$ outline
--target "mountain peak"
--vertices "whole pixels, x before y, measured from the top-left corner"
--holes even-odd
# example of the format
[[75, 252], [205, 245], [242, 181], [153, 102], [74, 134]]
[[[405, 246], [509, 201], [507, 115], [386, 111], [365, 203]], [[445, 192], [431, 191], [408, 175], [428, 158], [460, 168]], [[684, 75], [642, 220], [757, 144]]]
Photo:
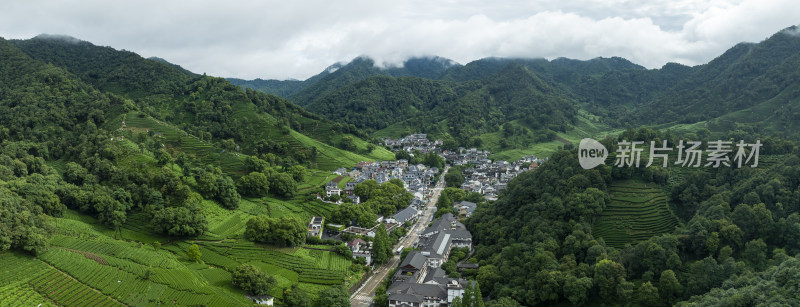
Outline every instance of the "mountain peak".
[[787, 28], [780, 31], [779, 33], [787, 35], [796, 37], [800, 37], [800, 28], [797, 27], [799, 26], [794, 25], [792, 26]]
[[51, 34], [43, 33], [34, 37], [33, 39], [47, 40], [64, 42], [65, 43], [75, 44], [87, 42], [71, 36], [62, 34]]

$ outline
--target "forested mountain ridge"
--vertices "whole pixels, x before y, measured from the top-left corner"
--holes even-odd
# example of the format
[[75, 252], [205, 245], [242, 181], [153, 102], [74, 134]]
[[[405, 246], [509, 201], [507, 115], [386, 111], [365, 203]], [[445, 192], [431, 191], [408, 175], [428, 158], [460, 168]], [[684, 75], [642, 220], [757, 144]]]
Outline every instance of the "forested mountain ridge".
[[298, 92], [293, 94], [287, 98], [302, 106], [308, 105], [320, 97], [337, 90], [343, 87], [363, 80], [369, 77], [379, 75], [384, 75], [396, 77], [402, 77], [413, 76], [425, 78], [435, 78], [444, 73], [446, 69], [456, 64], [449, 60], [437, 57], [429, 58], [413, 58], [405, 61], [403, 66], [399, 67], [388, 67], [386, 68], [378, 67], [373, 59], [366, 57], [359, 57], [344, 65], [338, 68], [326, 70], [327, 74], [313, 82]]
[[306, 108], [334, 120], [349, 123], [361, 128], [376, 131], [395, 125], [410, 127], [456, 140], [461, 144], [475, 144], [477, 135], [497, 131], [500, 126], [508, 122], [518, 120], [526, 127], [535, 131], [566, 131], [575, 118], [577, 103], [569, 94], [544, 81], [527, 67], [515, 62], [510, 62], [499, 71], [481, 81], [454, 82], [416, 78], [396, 78], [385, 76], [375, 76], [348, 86], [317, 99]]
[[385, 67], [378, 67], [374, 60], [365, 56], [360, 56], [347, 63], [337, 63], [328, 67], [320, 73], [303, 81], [293, 80], [245, 80], [233, 78], [227, 79], [234, 84], [287, 98], [303, 106], [311, 103], [319, 97], [343, 87], [366, 79], [373, 76], [412, 77], [431, 79], [439, 79], [450, 67], [459, 66], [456, 62], [445, 58], [437, 57], [413, 57], [406, 60], [401, 65], [396, 67], [389, 64]]
[[[732, 112], [743, 110], [774, 99], [780, 100], [780, 104], [789, 104], [796, 100], [797, 94], [800, 89], [800, 74], [798, 70], [800, 59], [800, 36], [796, 35], [796, 26], [781, 31], [757, 44], [742, 43], [735, 46], [719, 57], [700, 67], [693, 74], [652, 101], [647, 107], [636, 112], [636, 116], [640, 121], [651, 120], [661, 123], [673, 120], [683, 123], [689, 123], [721, 117]], [[667, 116], [654, 116], [660, 114]], [[794, 110], [788, 113], [798, 112]]]
[[[88, 42], [51, 36], [40, 36], [32, 39], [12, 41], [15, 45], [35, 59], [63, 67], [96, 88], [128, 98], [138, 109], [172, 124], [208, 142], [213, 142], [228, 150], [235, 150], [238, 144], [243, 152], [251, 154], [273, 153], [305, 163], [314, 163], [320, 151], [340, 152], [337, 147], [370, 155], [362, 141], [356, 138], [367, 136], [352, 126], [338, 124], [319, 117], [281, 98], [253, 91], [239, 89], [223, 79], [197, 75], [170, 64], [143, 58], [134, 53], [96, 46]], [[289, 130], [294, 130], [309, 136], [319, 144], [308, 143], [308, 138], [293, 136]], [[355, 142], [342, 143], [346, 133], [356, 136]], [[379, 156], [391, 156], [385, 150], [378, 148], [375, 154]], [[336, 167], [330, 163], [325, 162], [325, 168]], [[325, 156], [333, 156], [325, 152], [324, 161], [331, 160]]]
[[[581, 120], [583, 126], [564, 120], [567, 127], [551, 128], [559, 137], [571, 140], [589, 136], [602, 137], [585, 131], [620, 129], [630, 126], [658, 124], [663, 128], [678, 125], [695, 124], [715, 132], [735, 130], [777, 133], [792, 138], [800, 128], [795, 122], [800, 113], [797, 109], [798, 89], [798, 53], [800, 42], [795, 27], [789, 27], [758, 43], [740, 43], [706, 64], [691, 67], [670, 62], [658, 69], [647, 69], [622, 58], [599, 58], [583, 61], [562, 58], [554, 59], [485, 58], [462, 65], [453, 65], [436, 77], [390, 81], [393, 77], [389, 72], [382, 72], [366, 59], [360, 58], [319, 79], [289, 98], [302, 100], [309, 110], [325, 117], [373, 130], [375, 135], [397, 137], [404, 133], [425, 132], [441, 138], [453, 138], [461, 145], [470, 146], [476, 143], [449, 129], [435, 110], [429, 113], [415, 111], [419, 106], [442, 105], [440, 97], [425, 101], [424, 97], [408, 94], [423, 88], [435, 88], [446, 93], [455, 93], [461, 97], [448, 96], [447, 101], [469, 101], [477, 99], [468, 88], [475, 88], [488, 83], [510, 65], [525, 66], [530, 73], [561, 92], [566, 99], [577, 101], [578, 109], [587, 113]], [[530, 147], [524, 143], [514, 142], [507, 147], [497, 146], [495, 133], [503, 133], [502, 125], [509, 123], [528, 130], [528, 134], [548, 141], [547, 131], [538, 131], [536, 127], [546, 127], [549, 123], [521, 122], [510, 120], [491, 120], [489, 125], [481, 124], [477, 117], [498, 117], [471, 111], [476, 117], [474, 121], [458, 121], [477, 128], [477, 135], [493, 144], [491, 150], [522, 149], [529, 152]], [[368, 81], [369, 71], [379, 73], [381, 77]], [[382, 113], [399, 115], [391, 117], [373, 116]], [[407, 100], [407, 106], [397, 102]]]

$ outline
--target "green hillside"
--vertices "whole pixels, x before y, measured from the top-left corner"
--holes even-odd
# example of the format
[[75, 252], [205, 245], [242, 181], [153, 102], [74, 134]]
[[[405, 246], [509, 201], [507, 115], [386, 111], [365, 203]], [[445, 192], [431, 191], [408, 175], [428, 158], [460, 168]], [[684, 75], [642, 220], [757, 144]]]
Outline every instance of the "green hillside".
[[[191, 74], [181, 68], [159, 61], [145, 59], [134, 53], [96, 46], [88, 42], [48, 36], [42, 36], [27, 40], [18, 40], [12, 42], [34, 59], [49, 62], [64, 68], [86, 82], [101, 90], [130, 99], [131, 104], [124, 105], [122, 111], [137, 110], [194, 136], [200, 140], [231, 152], [239, 144], [242, 153], [253, 155], [271, 153], [314, 167], [318, 165], [331, 169], [365, 160], [390, 159], [391, 153], [379, 147], [371, 152], [366, 152], [366, 143], [357, 140], [358, 147], [347, 149], [363, 153], [353, 155], [339, 148], [342, 136], [348, 134], [357, 139], [366, 136], [355, 128], [324, 120], [281, 98], [252, 91], [241, 90], [223, 79]], [[276, 149], [284, 141], [292, 151]], [[290, 133], [293, 129], [305, 135], [302, 140], [297, 139], [300, 134]], [[322, 152], [320, 160], [316, 160], [316, 153]], [[351, 157], [346, 159], [334, 158], [340, 156]], [[105, 116], [115, 116], [120, 113], [112, 113]], [[170, 135], [174, 136], [177, 130], [173, 129]], [[261, 142], [267, 145], [256, 148]]]
[[[322, 291], [355, 284], [363, 273], [363, 267], [325, 246], [304, 246], [306, 223], [314, 216], [331, 217], [337, 206], [316, 201], [314, 195], [332, 176], [324, 170], [353, 165], [360, 161], [393, 158], [393, 154], [360, 138], [363, 134], [351, 127], [321, 119], [279, 98], [237, 88], [221, 79], [191, 74], [174, 65], [62, 37], [41, 37], [28, 41], [0, 41], [0, 230], [0, 305], [86, 306], [251, 305], [241, 289], [231, 286], [232, 274], [240, 265], [250, 264], [277, 278], [269, 293], [280, 300], [284, 289], [297, 285], [313, 299]], [[262, 215], [289, 226], [300, 239], [290, 248], [256, 245], [244, 235], [249, 219]], [[248, 183], [239, 179], [246, 174], [261, 174], [266, 181], [256, 196]], [[200, 261], [191, 261], [186, 253], [194, 243], [200, 246]]]
[[[741, 111], [772, 100], [772, 107], [778, 107], [788, 116], [772, 118], [779, 121], [784, 125], [789, 125], [793, 120], [792, 116], [797, 113], [792, 103], [798, 92], [798, 64], [800, 57], [800, 38], [792, 32], [797, 28], [793, 26], [784, 30], [757, 44], [739, 44], [707, 64], [701, 66], [691, 75], [669, 90], [663, 93], [633, 115], [640, 121], [663, 123], [674, 121], [681, 123], [689, 123], [721, 117], [733, 112]], [[758, 119], [763, 119], [767, 113], [753, 113]], [[769, 126], [774, 122], [766, 119], [760, 126]], [[779, 129], [774, 128], [772, 132], [781, 133]]]

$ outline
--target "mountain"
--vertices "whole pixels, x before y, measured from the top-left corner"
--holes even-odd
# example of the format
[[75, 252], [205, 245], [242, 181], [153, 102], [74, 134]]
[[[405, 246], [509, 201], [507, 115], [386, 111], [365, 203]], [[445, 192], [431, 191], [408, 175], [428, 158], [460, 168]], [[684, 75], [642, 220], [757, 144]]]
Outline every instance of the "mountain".
[[[621, 128], [639, 125], [659, 124], [663, 128], [679, 125], [699, 123], [714, 132], [755, 129], [789, 137], [800, 128], [795, 122], [800, 113], [796, 104], [799, 39], [795, 27], [790, 27], [762, 42], [738, 44], [707, 64], [692, 67], [670, 62], [658, 69], [647, 69], [620, 57], [598, 58], [584, 61], [568, 59], [485, 58], [462, 65], [437, 66], [436, 73], [421, 74], [417, 69], [416, 78], [404, 78], [411, 70], [379, 70], [369, 58], [359, 58], [345, 65], [325, 71], [331, 72], [307, 85], [303, 89], [289, 97], [318, 115], [373, 131], [374, 136], [397, 137], [405, 133], [424, 132], [440, 137], [454, 137], [463, 145], [474, 144], [465, 136], [471, 134], [489, 142], [485, 143], [491, 150], [530, 149], [530, 142], [515, 142], [508, 147], [499, 146], [500, 127], [506, 123], [530, 130], [533, 135], [548, 134], [543, 129], [555, 131], [559, 138], [567, 141], [588, 137], [600, 137], [612, 127]], [[548, 114], [556, 109], [565, 110], [561, 104], [536, 103], [540, 97], [523, 102], [508, 95], [520, 97], [536, 94], [518, 92], [498, 97], [488, 91], [504, 82], [525, 88], [538, 80], [546, 83], [553, 95], [568, 100], [579, 109], [577, 122], [573, 116], [559, 117], [557, 125]], [[504, 108], [508, 104], [520, 106], [528, 103], [537, 107], [520, 117], [520, 109]], [[515, 71], [521, 81], [514, 80], [513, 66], [524, 67], [528, 72]], [[515, 92], [515, 86], [504, 87], [507, 93]], [[502, 115], [488, 113], [497, 106]], [[430, 68], [433, 61], [422, 61]], [[453, 132], [463, 128], [469, 133]], [[553, 140], [552, 135], [538, 139]]]
[[[256, 217], [281, 233], [265, 231], [270, 240], [291, 240], [272, 244], [303, 245], [307, 235], [306, 223], [313, 216], [331, 217], [338, 206], [316, 200], [316, 192], [336, 177], [327, 171], [366, 160], [391, 159], [394, 154], [356, 137], [364, 134], [350, 126], [323, 120], [278, 97], [239, 88], [220, 78], [196, 75], [161, 60], [144, 59], [133, 53], [95, 45], [69, 37], [47, 35], [28, 40], [0, 41], [0, 246], [0, 302], [18, 305], [67, 306], [78, 304], [112, 306], [189, 305], [252, 306], [241, 287], [231, 287], [234, 273], [247, 269], [271, 280], [278, 277], [308, 301], [327, 294], [345, 296], [338, 286], [361, 277], [363, 269], [347, 256], [322, 248], [301, 255], [293, 249], [267, 250], [244, 233]], [[276, 285], [262, 289], [278, 299], [283, 296], [283, 288]], [[359, 209], [374, 215], [367, 204]]]
[[308, 83], [304, 81], [294, 80], [266, 80], [260, 79], [248, 80], [233, 78], [227, 78], [227, 80], [233, 84], [247, 89], [251, 89], [284, 98], [292, 95], [303, 89]]
[[347, 63], [338, 63], [330, 66], [320, 73], [304, 81], [290, 80], [245, 80], [233, 78], [228, 78], [233, 84], [290, 99], [300, 105], [305, 105], [309, 104], [318, 97], [340, 88], [374, 76], [415, 77], [434, 79], [440, 78], [448, 68], [459, 65], [451, 60], [439, 57], [415, 57], [407, 59], [399, 66], [393, 66], [381, 67], [377, 66], [374, 60], [365, 56], [360, 56]]
[[774, 133], [783, 130], [780, 126], [787, 125], [796, 120], [798, 96], [800, 88], [800, 38], [796, 33], [797, 27], [793, 26], [777, 33], [759, 44], [746, 43], [738, 44], [707, 64], [700, 66], [695, 72], [667, 91], [662, 93], [632, 115], [640, 122], [668, 123], [673, 122], [689, 124], [719, 118], [724, 122], [729, 122], [725, 128], [734, 128], [731, 124], [733, 113], [748, 110], [747, 114], [738, 114], [735, 121], [755, 123], [764, 128], [770, 128]]
[[541, 58], [501, 58], [491, 57], [474, 61], [462, 66], [453, 67], [444, 74], [441, 79], [455, 81], [480, 80], [498, 72], [511, 63], [517, 63], [528, 67], [543, 76], [547, 76], [557, 82], [566, 82], [571, 76], [578, 75], [597, 75], [614, 71], [635, 70], [642, 70], [644, 68], [625, 59], [617, 57], [607, 58], [597, 58], [585, 61], [563, 58], [558, 58], [551, 61]]
[[[364, 157], [348, 153], [341, 149], [343, 138], [347, 133], [361, 138], [367, 136], [351, 126], [344, 126], [319, 117], [279, 97], [238, 88], [223, 79], [197, 75], [170, 64], [143, 58], [132, 52], [116, 50], [110, 47], [96, 46], [88, 42], [39, 37], [28, 40], [12, 41], [18, 48], [35, 59], [62, 67], [95, 88], [130, 99], [134, 108], [198, 137], [202, 141], [214, 143], [221, 147], [225, 143], [229, 150], [239, 146], [244, 153], [253, 154], [275, 153], [313, 166], [330, 169], [372, 158], [391, 157], [391, 153], [379, 147], [374, 153], [366, 150], [366, 143], [360, 139], [355, 142], [356, 147], [346, 148], [368, 155]], [[277, 146], [285, 141], [285, 146]]]
[[496, 131], [498, 127], [507, 122], [518, 120], [530, 129], [564, 131], [574, 119], [576, 102], [569, 98], [568, 94], [544, 81], [522, 64], [510, 62], [502, 69], [481, 81], [454, 82], [408, 77], [399, 78], [384, 76], [375, 76], [345, 87], [317, 99], [306, 108], [331, 119], [352, 124], [360, 128], [375, 130], [390, 129], [405, 131], [411, 128], [442, 136], [450, 136], [462, 142], [473, 142], [476, 135]]

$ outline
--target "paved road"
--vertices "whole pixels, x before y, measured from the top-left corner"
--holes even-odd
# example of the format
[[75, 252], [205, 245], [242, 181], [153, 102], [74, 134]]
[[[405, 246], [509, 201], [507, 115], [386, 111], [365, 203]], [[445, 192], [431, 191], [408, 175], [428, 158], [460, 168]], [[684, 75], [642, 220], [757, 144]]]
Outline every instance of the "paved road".
[[[364, 283], [364, 285], [353, 294], [350, 299], [351, 306], [362, 307], [367, 307], [371, 305], [377, 288], [386, 277], [390, 271], [398, 265], [400, 261], [399, 255], [395, 255], [387, 263], [376, 269], [374, 274]], [[417, 243], [420, 232], [425, 229], [432, 218], [435, 210], [435, 205], [444, 187], [444, 176], [450, 168], [446, 166], [439, 180], [433, 189], [433, 193], [420, 217], [408, 232], [407, 236], [399, 242], [400, 246], [407, 247], [412, 247]], [[396, 250], [399, 246], [395, 246], [392, 250]]]

